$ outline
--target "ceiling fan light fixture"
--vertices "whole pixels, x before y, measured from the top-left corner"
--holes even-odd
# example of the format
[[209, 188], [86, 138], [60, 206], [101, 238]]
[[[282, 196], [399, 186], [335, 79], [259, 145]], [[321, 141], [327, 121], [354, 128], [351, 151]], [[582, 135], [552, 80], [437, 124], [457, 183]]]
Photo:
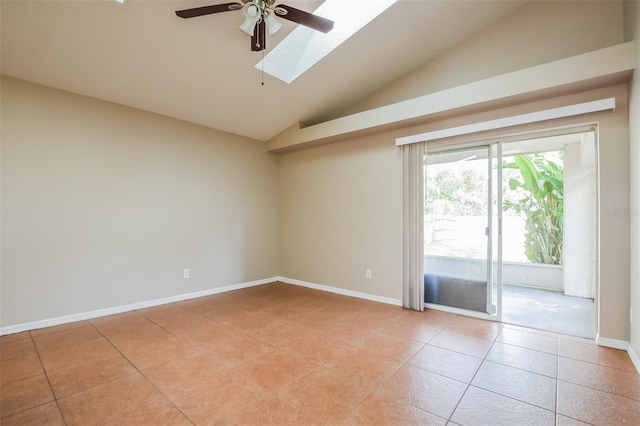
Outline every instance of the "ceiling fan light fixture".
[[249, 17], [255, 17], [258, 13], [259, 9], [258, 5], [252, 2], [248, 2], [246, 5], [245, 9], [246, 13]]
[[264, 19], [267, 29], [269, 35], [272, 35], [276, 33], [282, 26], [282, 25], [276, 17], [272, 14], [267, 14]]
[[245, 20], [240, 26], [239, 28], [251, 36], [253, 35], [255, 27], [258, 22], [262, 17], [259, 6], [253, 2], [247, 2], [243, 8], [243, 12], [245, 16]]

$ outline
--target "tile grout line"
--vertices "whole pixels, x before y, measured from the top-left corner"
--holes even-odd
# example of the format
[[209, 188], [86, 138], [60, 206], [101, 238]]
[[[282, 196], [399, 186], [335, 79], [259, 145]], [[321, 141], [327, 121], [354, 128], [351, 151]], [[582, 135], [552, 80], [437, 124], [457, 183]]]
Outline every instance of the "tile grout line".
[[[404, 336], [393, 335], [400, 338], [417, 342], [422, 343], [422, 347], [411, 356], [406, 361], [402, 362], [400, 366], [383, 381], [384, 382], [396, 372], [403, 367], [406, 366], [423, 369], [408, 362], [420, 351], [430, 345], [428, 344], [444, 331], [460, 316], [457, 315], [449, 321], [435, 334], [426, 342], [410, 339]], [[460, 380], [448, 377], [436, 372], [432, 372], [428, 370], [423, 370], [430, 373], [466, 384], [466, 388], [460, 399], [457, 403], [448, 419], [444, 419], [448, 422], [450, 422], [452, 416], [471, 384], [480, 367], [479, 368], [471, 379], [468, 384]], [[375, 389], [361, 401], [348, 413], [341, 419], [343, 419], [351, 412], [355, 410], [369, 396], [375, 392]], [[442, 418], [442, 417], [429, 411], [411, 404], [407, 404], [417, 409], [425, 412], [437, 417]], [[484, 362], [488, 354], [495, 343], [499, 332], [492, 340], [491, 338], [492, 344], [482, 360]], [[460, 354], [469, 355], [464, 353], [449, 349], [433, 345], [430, 346]], [[482, 339], [475, 336], [468, 336], [484, 340], [489, 340], [487, 339]], [[379, 332], [384, 332], [384, 327], [383, 329]]]
[[[54, 396], [56, 399], [56, 401], [60, 399], [64, 399], [82, 392], [117, 380], [125, 376], [121, 376], [106, 381], [101, 383], [97, 385], [91, 386], [68, 394], [57, 398], [54, 391]], [[126, 356], [119, 351], [108, 338], [101, 333], [93, 324], [90, 325], [99, 333], [102, 338], [106, 341], [137, 371], [139, 371], [129, 360]], [[101, 338], [96, 338], [82, 343], [97, 341]], [[52, 349], [51, 351], [59, 350], [64, 348], [64, 347], [56, 349]], [[73, 345], [65, 345], [68, 346], [75, 346]], [[47, 352], [46, 350], [42, 352]], [[44, 365], [43, 368], [44, 371]]]
[[[548, 352], [504, 342], [498, 341], [496, 336], [492, 348], [496, 342], [510, 346], [531, 350], [540, 353], [554, 356], [556, 359], [556, 377], [552, 377], [542, 374], [529, 371], [521, 368], [499, 363], [498, 364], [546, 377], [553, 378], [555, 386], [555, 399], [554, 416], [557, 422], [558, 414], [587, 424], [592, 424], [582, 420], [572, 418], [574, 417], [567, 416], [558, 412], [559, 391], [557, 383], [562, 382], [608, 394], [632, 401], [640, 402], [640, 399], [631, 398], [611, 392], [574, 382], [562, 380], [559, 373], [560, 365], [559, 361], [561, 358], [588, 364], [603, 368], [606, 368], [623, 372], [634, 373], [623, 369], [570, 357], [560, 355], [559, 347], [562, 336], [556, 333], [556, 354], [551, 354]], [[495, 392], [487, 389], [481, 388], [489, 392], [515, 400], [548, 411], [548, 409]], [[487, 362], [495, 362], [490, 360], [485, 357], [481, 365]], [[538, 335], [538, 333], [530, 333], [528, 334]], [[471, 387], [472, 379], [468, 387]], [[542, 335], [546, 337], [551, 337], [553, 336]], [[524, 329], [519, 331], [527, 332]], [[487, 355], [492, 350], [490, 349]]]
[[[460, 316], [456, 314], [456, 315], [452, 320], [448, 322], [433, 336], [429, 339], [428, 338], [428, 342], [425, 342], [421, 348], [404, 362], [401, 367], [397, 368], [399, 369], [403, 367], [404, 366], [412, 366], [409, 362], [416, 354], [429, 345], [429, 341], [430, 342], [443, 332], [453, 321], [459, 317]], [[442, 418], [442, 417], [423, 409], [422, 408], [413, 406], [415, 408], [419, 409], [428, 413], [434, 416]], [[455, 411], [455, 407], [454, 409], [449, 417], [453, 414], [453, 411]], [[447, 423], [449, 422], [449, 419], [446, 419]], [[432, 374], [436, 374], [438, 373], [434, 373]], [[456, 379], [451, 379], [454, 380]], [[457, 403], [456, 406], [457, 408]]]
[[53, 400], [55, 403], [61, 418], [64, 424], [67, 425], [67, 422], [58, 401], [58, 398], [53, 388], [47, 372], [42, 361], [41, 355], [39, 350], [35, 343], [34, 337], [32, 335], [30, 330], [29, 335], [37, 355], [44, 374], [50, 389]]
[[[401, 364], [383, 380], [379, 383], [376, 384], [375, 388], [368, 389], [369, 393], [353, 407], [340, 418], [336, 423], [340, 422], [346, 418], [367, 400], [370, 396], [374, 394], [378, 388], [399, 370], [403, 367], [407, 365], [408, 361], [407, 361], [400, 363]], [[435, 416], [435, 414], [429, 412], [418, 407], [412, 406], [419, 410], [424, 411]], [[409, 359], [410, 359], [414, 356], [412, 355]], [[418, 351], [422, 349], [421, 347]], [[423, 347], [427, 345], [425, 344]]]
[[[47, 379], [56, 403], [66, 425], [66, 421], [64, 419], [64, 415], [59, 405], [58, 400], [67, 398], [85, 391], [116, 381], [124, 377], [131, 376], [131, 374], [119, 376], [103, 382], [97, 385], [88, 387], [68, 394], [62, 397], [58, 398], [54, 391], [50, 382], [47, 374]], [[137, 368], [113, 343], [110, 339], [101, 332], [94, 324], [89, 321], [89, 325], [77, 328], [89, 327], [89, 326], [93, 327], [96, 331], [104, 340], [108, 342], [111, 347], [126, 360], [129, 365], [137, 372], [139, 373], [151, 384], [164, 396], [166, 397], [153, 383], [149, 381], [142, 371]], [[46, 371], [43, 366], [40, 357], [40, 353], [36, 346], [36, 350], [38, 354], [41, 364], [46, 376]], [[169, 400], [175, 406], [171, 400], [167, 396], [167, 400]], [[167, 330], [164, 330], [172, 334], [175, 338], [176, 336], [171, 333]], [[176, 408], [184, 415], [177, 407]], [[99, 339], [92, 339], [97, 341]], [[148, 320], [152, 322], [154, 321]], [[133, 412], [134, 410], [130, 411]], [[156, 325], [160, 326], [154, 323]]]
[[[143, 371], [139, 369], [118, 349], [108, 337], [103, 334], [99, 329], [92, 324], [97, 331], [125, 360], [150, 384], [162, 395], [170, 402], [173, 407], [179, 412], [193, 425], [195, 425], [188, 416], [179, 409], [170, 398], [166, 395], [145, 375]], [[121, 378], [122, 377], [118, 377], [103, 383], [97, 386], [102, 385], [106, 383], [110, 383]], [[150, 321], [154, 324], [160, 326], [148, 318], [144, 317]], [[172, 334], [167, 330], [164, 330], [168, 332], [173, 335], [171, 336], [178, 337]], [[136, 410], [133, 410], [126, 413], [134, 412]]]
[[480, 369], [486, 360], [489, 353], [495, 344], [498, 336], [504, 327], [504, 324], [501, 323], [500, 330], [496, 336], [492, 341], [492, 343], [489, 349], [483, 358], [481, 363], [471, 379], [470, 378], [469, 383], [466, 383], [466, 388], [459, 399], [451, 413], [447, 419], [447, 422], [452, 422], [452, 418], [459, 407], [461, 402], [471, 386], [473, 381], [477, 375]]
[[[401, 362], [396, 369], [391, 372], [382, 382], [377, 384], [374, 388], [364, 388], [368, 393], [354, 406], [343, 415], [337, 422], [339, 422], [345, 419], [361, 405], [363, 404], [365, 400], [375, 393], [376, 389], [385, 381], [401, 368], [407, 364], [408, 360], [407, 361]], [[388, 327], [392, 324], [385, 326], [381, 326], [361, 341], [355, 344], [347, 344], [353, 349], [358, 348], [359, 345], [373, 337], [377, 334], [384, 333], [387, 327]], [[298, 411], [313, 418], [321, 423], [324, 423], [309, 413], [303, 411], [297, 407], [280, 398], [276, 392], [270, 392], [279, 400], [288, 405], [294, 408]], [[324, 366], [329, 362], [325, 362], [320, 364], [310, 371], [295, 379], [294, 381], [299, 380]], [[397, 317], [393, 322], [399, 321], [401, 319]], [[423, 348], [427, 343], [419, 342], [423, 344]], [[413, 340], [402, 337], [401, 338], [408, 340]], [[295, 323], [290, 325], [295, 327]], [[396, 335], [392, 334], [390, 335], [394, 336]]]
[[[252, 338], [256, 338], [251, 335], [230, 325], [220, 322], [205, 315], [180, 305], [180, 307], [185, 309], [215, 324], [217, 324], [230, 330], [236, 333], [238, 332], [243, 335]], [[173, 406], [193, 424], [192, 420], [174, 404], [173, 400], [158, 388], [152, 381], [148, 379], [144, 372], [139, 370], [134, 366], [133, 366], [138, 371], [169, 401], [170, 401]], [[318, 419], [294, 406], [279, 397], [275, 392], [265, 389], [264, 390], [272, 395], [280, 401], [302, 413], [318, 421]], [[181, 340], [185, 340], [182, 337], [178, 336], [143, 314], [139, 314], [141, 315], [151, 322], [169, 333], [173, 336]], [[230, 368], [231, 373], [235, 374], [248, 380], [252, 380], [243, 374], [235, 371], [234, 368]], [[315, 371], [325, 364], [321, 364], [296, 379], [297, 380]], [[266, 342], [262, 342], [271, 346], [275, 349], [281, 349], [276, 346], [270, 344]], [[250, 315], [250, 311], [243, 310], [245, 314]], [[307, 331], [306, 329], [299, 327], [303, 330]], [[229, 307], [233, 307], [232, 305], [228, 305]], [[126, 357], [122, 353], [122, 357]], [[205, 350], [200, 352], [206, 352]]]

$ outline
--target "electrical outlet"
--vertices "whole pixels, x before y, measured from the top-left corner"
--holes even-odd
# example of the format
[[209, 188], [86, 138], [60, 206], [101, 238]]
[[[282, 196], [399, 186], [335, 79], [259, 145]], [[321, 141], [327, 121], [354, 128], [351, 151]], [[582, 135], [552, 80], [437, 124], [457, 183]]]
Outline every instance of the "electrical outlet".
[[370, 279], [372, 279], [372, 270], [370, 269], [366, 269], [365, 272], [365, 278]]
[[184, 269], [183, 272], [183, 278], [187, 279], [190, 278], [190, 273], [189, 269]]

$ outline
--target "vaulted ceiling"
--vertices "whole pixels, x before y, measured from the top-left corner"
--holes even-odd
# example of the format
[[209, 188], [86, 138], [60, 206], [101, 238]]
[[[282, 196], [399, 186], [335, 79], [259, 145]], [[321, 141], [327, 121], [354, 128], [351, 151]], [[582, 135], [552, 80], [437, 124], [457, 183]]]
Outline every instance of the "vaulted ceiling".
[[[260, 140], [268, 140], [297, 122], [316, 121], [318, 117], [336, 115], [452, 46], [504, 17], [522, 5], [524, 1], [456, 0], [401, 0], [327, 56], [291, 84], [287, 84], [268, 75], [263, 75], [255, 66], [263, 54], [251, 51], [249, 37], [238, 28], [244, 17], [238, 11], [182, 20], [174, 15], [175, 10], [221, 3], [228, 0], [190, 0], [174, 1], [126, 0], [123, 5], [113, 0], [60, 1], [2, 0], [0, 4], [1, 22], [1, 72], [6, 75], [168, 116]], [[283, 27], [279, 32], [267, 38], [267, 52], [296, 27], [294, 23], [282, 19]], [[311, 12], [320, 4], [321, 0], [284, 0], [285, 4]], [[343, 0], [358, 1], [366, 8], [366, 0]]]

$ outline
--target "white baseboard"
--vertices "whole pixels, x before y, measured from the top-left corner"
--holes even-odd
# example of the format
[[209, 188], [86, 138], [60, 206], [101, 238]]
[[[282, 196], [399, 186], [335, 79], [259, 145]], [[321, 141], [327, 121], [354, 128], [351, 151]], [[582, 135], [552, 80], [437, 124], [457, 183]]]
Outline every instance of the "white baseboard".
[[624, 350], [626, 351], [629, 347], [629, 343], [626, 341], [601, 337], [601, 336], [597, 335], [595, 340], [597, 345], [602, 346], [608, 347], [616, 349]]
[[[283, 283], [300, 286], [347, 296], [398, 306], [402, 306], [402, 300], [374, 295], [345, 289], [277, 276], [270, 278], [209, 289], [180, 295], [108, 308], [87, 312], [3, 327], [0, 327], [0, 336], [31, 330], [54, 326], [78, 321], [87, 320], [110, 315], [172, 303], [226, 292], [270, 283], [278, 281]], [[595, 341], [599, 345], [627, 351], [636, 369], [640, 375], [640, 358], [633, 350], [629, 342], [597, 336]]]
[[150, 307], [216, 294], [270, 283], [278, 281], [280, 277], [273, 277], [265, 279], [219, 287], [201, 291], [130, 304], [81, 313], [24, 323], [0, 328], [0, 335], [4, 335], [59, 325], [73, 322], [91, 319]]
[[627, 351], [638, 373], [640, 374], [640, 358], [635, 352], [631, 346], [629, 343]]
[[640, 373], [640, 359], [631, 346], [629, 342], [615, 339], [606, 338], [600, 337], [599, 334], [596, 338], [596, 342], [598, 345], [626, 351], [629, 355], [632, 362], [639, 375]]
[[397, 306], [402, 306], [402, 301], [399, 299], [390, 298], [366, 293], [358, 292], [341, 288], [318, 284], [284, 277], [277, 277], [277, 281], [284, 283], [305, 287], [341, 295], [363, 299], [381, 303], [389, 304]]

